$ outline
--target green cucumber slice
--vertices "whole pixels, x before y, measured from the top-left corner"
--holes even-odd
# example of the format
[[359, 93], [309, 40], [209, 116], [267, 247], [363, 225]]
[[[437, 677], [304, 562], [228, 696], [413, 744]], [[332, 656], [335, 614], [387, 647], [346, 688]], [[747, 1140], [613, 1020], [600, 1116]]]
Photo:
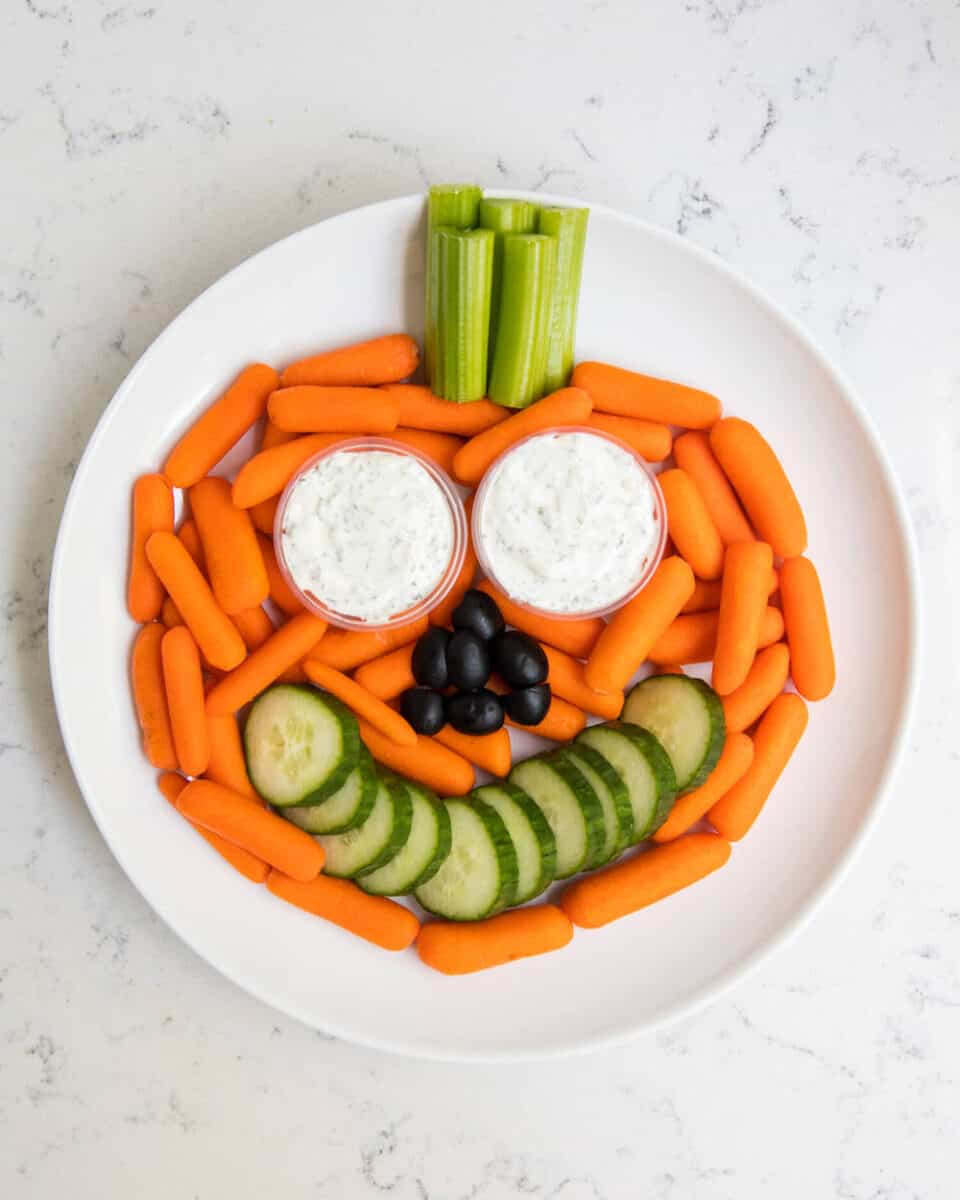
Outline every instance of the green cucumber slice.
[[639, 842], [650, 836], [668, 815], [676, 794], [675, 775], [668, 756], [651, 733], [634, 726], [611, 723], [589, 727], [578, 736], [574, 744], [591, 746], [601, 754], [619, 774], [627, 787], [634, 819], [633, 843]]
[[410, 892], [433, 877], [450, 851], [451, 843], [451, 828], [449, 814], [433, 794], [419, 784], [406, 780], [398, 780], [396, 784], [406, 788], [412, 803], [412, 819], [409, 835], [405, 844], [388, 863], [360, 877], [357, 882], [364, 891], [378, 895], [398, 895]]
[[636, 685], [628, 694], [621, 720], [651, 731], [669, 755], [677, 777], [677, 787], [681, 792], [700, 786], [713, 770], [721, 755], [726, 734], [724, 711], [719, 697], [712, 687], [698, 678], [670, 674], [653, 676]]
[[412, 802], [410, 794], [401, 783], [390, 778], [379, 777], [374, 805], [364, 824], [340, 834], [318, 836], [318, 840], [327, 855], [323, 873], [342, 878], [351, 878], [376, 870], [392, 860], [405, 846], [410, 833], [412, 821]]
[[481, 801], [458, 798], [445, 801], [451, 824], [452, 842], [450, 852], [432, 879], [416, 889], [415, 897], [426, 910], [449, 920], [468, 921], [483, 919], [514, 902], [518, 873], [517, 854], [503, 821], [493, 808]]
[[603, 847], [605, 838], [603, 811], [599, 799], [582, 773], [574, 766], [553, 752], [523, 761], [512, 770], [508, 780], [525, 790], [542, 811], [555, 836], [557, 848], [556, 879], [564, 878], [593, 863]]
[[555, 877], [557, 853], [556, 840], [548, 822], [540, 808], [521, 788], [508, 782], [479, 787], [471, 793], [472, 798], [486, 803], [499, 814], [515, 847], [518, 866], [518, 881], [514, 904], [522, 904], [542, 893]]
[[340, 789], [318, 804], [306, 806], [294, 806], [280, 810], [286, 818], [306, 831], [315, 835], [342, 833], [362, 825], [370, 814], [376, 799], [378, 781], [376, 768], [373, 759], [361, 742], [357, 763]]
[[595, 865], [603, 865], [628, 846], [632, 841], [634, 829], [634, 818], [627, 787], [618, 773], [600, 753], [585, 743], [565, 748], [562, 752], [584, 775], [598, 796], [604, 811], [605, 841], [602, 853]]

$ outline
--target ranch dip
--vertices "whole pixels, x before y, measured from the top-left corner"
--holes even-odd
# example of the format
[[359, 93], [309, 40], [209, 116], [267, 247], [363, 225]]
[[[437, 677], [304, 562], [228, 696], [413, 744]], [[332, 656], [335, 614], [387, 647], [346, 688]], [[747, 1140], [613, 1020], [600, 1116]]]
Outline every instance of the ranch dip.
[[589, 613], [611, 607], [637, 585], [660, 542], [661, 528], [654, 487], [644, 469], [629, 451], [603, 437], [584, 432], [562, 431], [533, 436], [508, 453], [485, 481], [485, 491], [478, 517], [478, 554], [499, 585], [514, 600], [557, 614]]
[[285, 508], [281, 537], [281, 552], [295, 585], [331, 610], [373, 623], [382, 623], [417, 604], [435, 589], [450, 563], [454, 547], [454, 523], [444, 492], [420, 462], [407, 455], [372, 449], [343, 451], [325, 457], [295, 482]]

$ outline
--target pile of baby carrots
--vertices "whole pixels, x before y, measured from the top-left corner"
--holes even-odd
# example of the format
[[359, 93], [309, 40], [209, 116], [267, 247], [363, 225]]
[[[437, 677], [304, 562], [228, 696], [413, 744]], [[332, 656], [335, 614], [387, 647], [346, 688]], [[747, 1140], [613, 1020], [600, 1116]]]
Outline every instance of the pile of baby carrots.
[[[807, 725], [806, 701], [824, 698], [833, 687], [835, 663], [817, 570], [804, 554], [808, 537], [798, 500], [775, 454], [754, 425], [722, 415], [718, 399], [695, 389], [592, 361], [576, 366], [569, 386], [514, 414], [485, 400], [456, 405], [406, 381], [418, 367], [418, 345], [406, 335], [395, 334], [310, 357], [279, 372], [261, 363], [249, 365], [183, 435], [158, 472], [137, 479], [133, 491], [128, 609], [140, 626], [132, 652], [133, 690], [145, 755], [160, 772], [159, 790], [238, 872], [289, 902], [390, 950], [417, 944], [422, 961], [446, 973], [462, 973], [561, 947], [578, 927], [598, 926], [679, 890], [721, 866], [758, 816]], [[427, 617], [395, 630], [334, 630], [302, 607], [278, 570], [272, 539], [277, 503], [288, 481], [319, 449], [363, 433], [387, 436], [422, 450], [465, 487], [475, 487], [503, 450], [534, 432], [574, 424], [614, 433], [652, 463], [674, 458], [676, 465], [660, 473], [672, 547], [646, 588], [609, 620], [531, 617], [485, 580], [475, 584], [496, 600], [507, 622], [537, 638], [547, 654], [553, 700], [547, 716], [532, 732], [562, 743], [578, 735], [590, 715], [609, 720], [620, 716], [626, 683], [648, 661], [661, 672], [709, 661], [726, 716], [727, 740], [719, 763], [704, 785], [681, 796], [654, 840], [660, 845], [570, 884], [557, 905], [541, 904], [468, 925], [420, 922], [406, 907], [324, 874], [320, 843], [270, 810], [253, 789], [247, 774], [238, 719], [247, 704], [276, 681], [312, 683], [334, 694], [357, 715], [362, 739], [378, 762], [445, 795], [464, 795], [475, 783], [475, 765], [502, 777], [511, 769], [511, 745], [507, 731], [473, 738], [447, 728], [433, 738], [417, 734], [396, 710], [395, 700], [414, 683], [411, 661], [414, 644], [430, 624], [445, 625], [478, 571], [471, 548], [451, 595]], [[227, 453], [259, 423], [260, 447], [230, 481], [212, 473]], [[174, 489], [183, 491], [189, 510], [176, 528]], [[705, 817], [715, 832], [689, 832]]]

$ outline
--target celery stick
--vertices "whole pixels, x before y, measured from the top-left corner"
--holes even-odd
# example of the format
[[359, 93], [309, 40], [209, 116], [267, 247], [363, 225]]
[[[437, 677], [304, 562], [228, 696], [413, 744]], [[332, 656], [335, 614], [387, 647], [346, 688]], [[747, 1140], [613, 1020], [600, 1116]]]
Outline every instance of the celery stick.
[[574, 357], [577, 313], [589, 210], [585, 208], [544, 207], [540, 210], [538, 228], [540, 233], [554, 237], [557, 242], [557, 259], [556, 278], [550, 319], [545, 391], [551, 392], [567, 385], [573, 365]]
[[503, 407], [523, 408], [543, 396], [546, 373], [549, 327], [556, 269], [556, 239], [538, 234], [505, 234], [503, 248], [503, 267], [497, 340], [492, 352], [492, 364], [488, 396]]
[[490, 347], [495, 346], [499, 314], [504, 234], [509, 233], [535, 233], [537, 224], [538, 206], [528, 201], [504, 198], [483, 198], [479, 208], [479, 227], [492, 229], [496, 235], [493, 268], [490, 329]]
[[438, 308], [435, 348], [436, 359], [432, 385], [435, 393], [448, 400], [462, 403], [483, 398], [486, 392], [490, 301], [495, 234], [490, 230], [478, 229], [464, 231], [439, 227], [433, 234], [433, 259], [436, 264]]
[[425, 296], [424, 361], [427, 381], [432, 383], [436, 350], [436, 336], [438, 316], [438, 295], [436, 265], [432, 251], [434, 230], [442, 226], [463, 229], [474, 228], [477, 223], [482, 191], [479, 186], [466, 184], [447, 184], [431, 187], [428, 195], [427, 208], [427, 226]]

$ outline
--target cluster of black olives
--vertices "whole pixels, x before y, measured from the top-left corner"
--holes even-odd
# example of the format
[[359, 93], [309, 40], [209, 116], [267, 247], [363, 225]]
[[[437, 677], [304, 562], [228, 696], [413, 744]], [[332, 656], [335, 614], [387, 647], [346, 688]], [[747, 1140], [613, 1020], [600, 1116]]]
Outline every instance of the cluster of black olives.
[[[419, 639], [412, 655], [412, 672], [419, 686], [403, 692], [400, 712], [419, 734], [435, 734], [447, 723], [461, 733], [473, 735], [489, 734], [501, 728], [507, 716], [518, 725], [535, 725], [545, 718], [551, 702], [547, 659], [539, 643], [521, 632], [506, 630], [504, 619], [496, 603], [482, 591], [471, 589], [452, 613], [453, 632], [440, 628], [431, 629]], [[500, 696], [485, 686], [495, 671], [511, 690]]]

